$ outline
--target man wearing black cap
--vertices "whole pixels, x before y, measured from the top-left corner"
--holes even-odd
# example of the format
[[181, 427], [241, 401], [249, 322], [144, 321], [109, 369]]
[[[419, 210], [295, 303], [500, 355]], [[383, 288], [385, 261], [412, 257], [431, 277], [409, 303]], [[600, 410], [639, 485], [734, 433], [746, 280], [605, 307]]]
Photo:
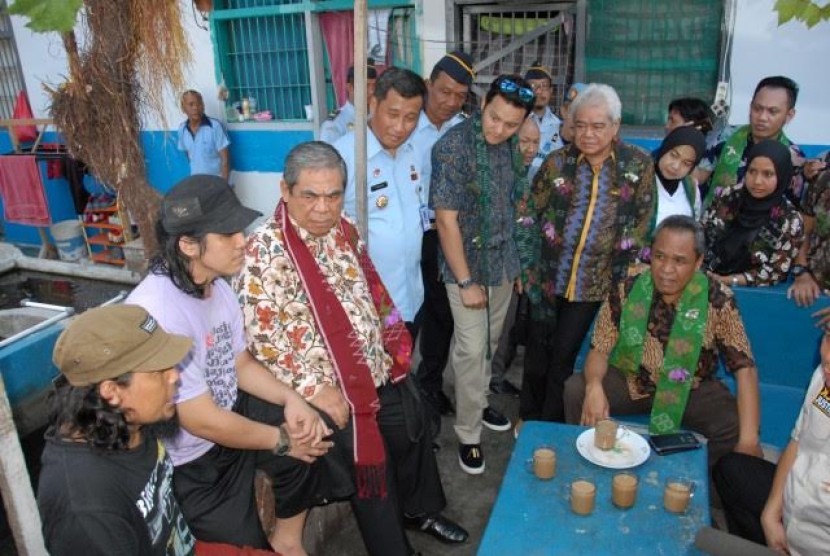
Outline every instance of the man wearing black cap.
[[472, 474], [482, 474], [485, 468], [480, 439], [483, 425], [493, 430], [505, 431], [510, 429], [510, 421], [488, 405], [487, 396], [491, 370], [489, 355], [495, 352], [514, 284], [520, 272], [517, 247], [513, 238], [515, 219], [512, 195], [525, 189], [527, 172], [520, 155], [515, 135], [534, 105], [534, 93], [520, 76], [503, 75], [493, 81], [483, 101], [482, 111], [452, 129], [437, 142], [433, 149], [430, 205], [436, 212], [436, 223], [440, 242], [439, 263], [454, 321], [454, 346], [450, 355], [455, 378], [456, 416], [455, 431], [459, 441], [459, 463], [463, 471]]
[[[274, 549], [284, 554], [302, 554], [302, 529], [308, 507], [323, 500], [349, 494], [325, 489], [327, 467], [310, 467], [299, 477], [295, 470], [299, 461], [311, 463], [332, 446], [322, 438], [331, 432], [319, 416], [300, 396], [274, 378], [246, 349], [242, 313], [235, 295], [224, 278], [237, 274], [243, 265], [245, 241], [243, 230], [261, 214], [242, 206], [225, 180], [214, 176], [197, 175], [182, 180], [164, 196], [157, 230], [159, 253], [151, 262], [151, 272], [127, 298], [127, 303], [140, 305], [153, 315], [166, 330], [189, 337], [193, 342], [192, 354], [179, 365], [181, 379], [176, 408], [181, 428], [165, 445], [174, 465], [175, 493], [195, 537], [204, 541]], [[257, 466], [267, 471], [276, 490], [301, 488], [308, 493], [304, 507], [277, 506], [277, 528], [269, 542], [261, 528], [254, 500], [254, 473]]]
[[[354, 97], [354, 65], [348, 69], [346, 86], [347, 96], [347, 101], [338, 109], [332, 112], [327, 119], [321, 126], [319, 140], [332, 144], [347, 133], [353, 129], [355, 116]], [[377, 72], [372, 58], [368, 58], [367, 63], [367, 99], [371, 99], [373, 95], [377, 76]]]
[[[421, 362], [417, 371], [417, 379], [428, 400], [438, 412], [445, 415], [452, 413], [452, 403], [443, 391], [443, 371], [447, 362], [453, 331], [453, 319], [446, 293], [438, 272], [438, 236], [434, 226], [434, 212], [430, 210], [429, 215], [432, 227], [424, 233], [421, 256], [421, 266], [424, 288], [424, 303], [422, 311], [422, 331], [420, 341]], [[422, 180], [428, 196], [431, 174], [432, 147], [451, 128], [467, 118], [461, 111], [465, 102], [475, 75], [471, 56], [457, 50], [446, 55], [436, 63], [427, 82], [427, 99], [411, 141], [422, 154]]]
[[556, 116], [550, 106], [550, 102], [552, 95], [552, 77], [548, 69], [544, 67], [538, 62], [534, 62], [526, 72], [524, 77], [531, 86], [536, 96], [534, 107], [530, 116], [538, 124], [540, 131], [540, 143], [538, 155], [531, 166], [538, 168], [550, 152], [562, 147], [563, 145], [560, 135], [561, 120]]
[[38, 504], [42, 519], [44, 540], [49, 553], [55, 556], [85, 554], [113, 554], [186, 556], [193, 553], [195, 542], [173, 495], [172, 481], [173, 467], [162, 445], [144, 429], [172, 418], [179, 374], [175, 367], [189, 352], [192, 343], [188, 338], [167, 334], [147, 312], [139, 307], [118, 305], [89, 310], [73, 321], [56, 342], [53, 358], [61, 373], [50, 401], [51, 422], [43, 455], [38, 492]]

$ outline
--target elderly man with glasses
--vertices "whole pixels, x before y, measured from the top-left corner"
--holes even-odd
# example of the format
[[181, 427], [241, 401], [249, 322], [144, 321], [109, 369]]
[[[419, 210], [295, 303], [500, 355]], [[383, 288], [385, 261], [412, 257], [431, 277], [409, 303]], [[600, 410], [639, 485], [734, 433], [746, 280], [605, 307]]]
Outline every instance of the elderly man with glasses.
[[650, 220], [654, 172], [650, 158], [637, 148], [623, 143], [617, 138], [621, 119], [621, 103], [613, 87], [592, 83], [575, 99], [570, 108], [575, 132], [574, 142], [549, 156], [538, 171], [530, 188], [517, 205], [517, 237], [522, 265], [522, 282], [529, 297], [531, 322], [526, 345], [524, 375], [520, 400], [520, 419], [564, 421], [564, 383], [572, 373], [579, 349], [601, 303], [614, 283], [627, 276], [645, 243]]
[[515, 281], [519, 273], [519, 257], [513, 237], [515, 218], [512, 200], [514, 191], [522, 191], [526, 170], [518, 149], [516, 133], [535, 104], [533, 91], [521, 77], [502, 75], [492, 83], [483, 101], [482, 111], [448, 131], [432, 150], [432, 177], [430, 189], [430, 207], [434, 209], [440, 244], [439, 267], [447, 292], [454, 321], [454, 344], [450, 357], [455, 377], [456, 417], [455, 431], [460, 443], [459, 463], [463, 471], [472, 474], [483, 473], [485, 466], [480, 440], [482, 424], [494, 430], [505, 431], [510, 429], [510, 421], [489, 406], [486, 395], [491, 374], [490, 355], [495, 352]]

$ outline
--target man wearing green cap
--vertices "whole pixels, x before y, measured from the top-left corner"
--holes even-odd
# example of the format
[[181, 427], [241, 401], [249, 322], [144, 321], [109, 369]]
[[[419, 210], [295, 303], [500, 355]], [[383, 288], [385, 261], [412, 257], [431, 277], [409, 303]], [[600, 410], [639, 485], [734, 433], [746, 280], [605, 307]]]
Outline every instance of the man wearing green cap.
[[145, 310], [139, 307], [121, 305], [90, 309], [71, 323], [58, 339], [52, 358], [61, 373], [50, 401], [52, 419], [47, 433], [38, 490], [38, 504], [42, 518], [45, 544], [51, 555], [104, 554], [149, 555], [184, 555], [193, 553], [195, 542], [172, 491], [173, 466], [162, 444], [147, 429], [172, 418], [179, 374], [175, 367], [189, 352], [192, 342], [186, 337], [167, 334]]

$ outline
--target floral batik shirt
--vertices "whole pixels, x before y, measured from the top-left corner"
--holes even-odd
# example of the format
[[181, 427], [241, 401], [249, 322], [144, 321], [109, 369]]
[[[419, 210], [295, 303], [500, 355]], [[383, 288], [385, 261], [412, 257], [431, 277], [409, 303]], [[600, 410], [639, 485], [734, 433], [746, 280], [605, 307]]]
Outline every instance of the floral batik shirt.
[[[654, 165], [650, 158], [638, 149], [624, 144], [617, 144], [609, 157], [598, 168], [593, 168], [574, 145], [552, 152], [535, 176], [532, 186], [517, 203], [517, 225], [520, 237], [519, 246], [523, 282], [536, 309], [532, 313], [544, 320], [547, 307], [554, 307], [556, 296], [578, 302], [603, 300], [608, 293], [612, 283], [626, 277], [640, 257], [645, 246], [654, 208]], [[523, 241], [530, 233], [540, 241]]]
[[827, 290], [830, 286], [830, 170], [826, 170], [819, 175], [815, 182], [811, 184], [803, 208], [805, 216], [814, 218], [815, 220], [809, 246], [803, 246], [808, 250], [808, 268], [821, 288]]
[[[287, 253], [283, 234], [271, 217], [248, 238], [243, 269], [233, 282], [243, 311], [247, 342], [251, 353], [279, 379], [307, 399], [313, 397], [323, 385], [340, 386], [322, 335], [315, 322], [308, 298], [297, 271]], [[292, 219], [289, 225], [294, 225], [302, 241], [306, 244], [343, 307], [360, 342], [360, 349], [371, 371], [375, 387], [386, 383], [392, 362], [382, 343], [380, 320], [357, 257], [338, 225], [323, 237], [317, 237], [298, 227]]]
[[[695, 371], [692, 388], [697, 388], [701, 381], [713, 379], [717, 371], [719, 356], [723, 356], [726, 368], [731, 372], [755, 366], [748, 338], [732, 292], [718, 282], [710, 278], [707, 322], [697, 367]], [[677, 310], [677, 306], [665, 302], [659, 293], [655, 292], [650, 310], [646, 336], [643, 345], [643, 355], [639, 372], [633, 375], [626, 375], [630, 397], [635, 400], [653, 395], [663, 364], [665, 350]], [[618, 284], [611, 292], [599, 311], [595, 323], [592, 341], [592, 348], [609, 357], [619, 337], [619, 327], [623, 306], [636, 280], [635, 275]]]
[[[786, 280], [790, 267], [802, 244], [804, 235], [803, 218], [786, 198], [783, 204], [771, 210], [769, 221], [762, 227], [750, 245], [750, 268], [742, 273], [749, 286], [769, 286]], [[701, 219], [706, 237], [706, 248], [705, 263], [710, 264], [715, 256], [713, 252], [714, 247], [728, 232], [731, 224], [736, 217], [743, 193], [743, 183], [736, 188], [716, 197]]]

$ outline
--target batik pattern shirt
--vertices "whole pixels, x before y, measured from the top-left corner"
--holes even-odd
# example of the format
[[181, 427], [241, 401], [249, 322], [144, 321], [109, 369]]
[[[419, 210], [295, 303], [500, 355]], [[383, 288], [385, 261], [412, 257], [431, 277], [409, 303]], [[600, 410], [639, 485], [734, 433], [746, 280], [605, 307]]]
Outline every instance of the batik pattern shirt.
[[[742, 273], [749, 286], [768, 286], [784, 281], [803, 241], [804, 234], [803, 219], [786, 198], [784, 204], [771, 210], [769, 221], [760, 230], [750, 245], [750, 268]], [[706, 237], [706, 252], [705, 259], [708, 265], [714, 260], [714, 249], [716, 244], [723, 239], [730, 229], [730, 224], [735, 220], [743, 194], [743, 183], [738, 188], [716, 197], [704, 214], [701, 221]]]
[[535, 243], [520, 241], [523, 279], [532, 303], [540, 307], [532, 313], [544, 319], [545, 307], [552, 308], [558, 295], [572, 301], [603, 301], [612, 283], [628, 275], [645, 247], [653, 210], [654, 178], [653, 161], [638, 149], [624, 144], [617, 144], [609, 157], [597, 168], [593, 168], [574, 144], [550, 154], [537, 174], [530, 189], [517, 203], [517, 222], [520, 239], [531, 233], [542, 240]]
[[[513, 168], [513, 152], [510, 141], [495, 145], [486, 145], [490, 174], [489, 238], [482, 235], [479, 202], [481, 188], [477, 181], [476, 156], [473, 121], [481, 116], [474, 116], [450, 129], [435, 145], [432, 152], [432, 175], [430, 189], [430, 209], [458, 211], [458, 222], [462, 237], [465, 258], [474, 283], [495, 287], [506, 279], [512, 282], [519, 274], [519, 258], [513, 237], [514, 209], [511, 197], [516, 180]], [[439, 250], [439, 266], [444, 283], [452, 283], [467, 277], [455, 277], [450, 269], [442, 250]]]
[[[748, 338], [732, 292], [718, 282], [709, 278], [709, 291], [708, 314], [700, 355], [691, 388], [697, 388], [702, 380], [713, 380], [718, 367], [719, 356], [723, 356], [726, 368], [731, 372], [755, 366]], [[640, 369], [636, 374], [626, 375], [630, 397], [635, 400], [653, 395], [663, 366], [665, 351], [677, 311], [676, 305], [665, 302], [659, 293], [655, 292], [650, 310]], [[635, 275], [616, 285], [602, 305], [596, 319], [592, 339], [592, 348], [609, 357], [619, 337], [619, 328], [623, 307], [636, 279]]]
[[[794, 170], [791, 186], [787, 194], [789, 198], [798, 208], [806, 195], [807, 183], [802, 173], [803, 166], [807, 159], [802, 149], [794, 143], [790, 143], [788, 147], [791, 152], [791, 158]], [[710, 172], [714, 171], [729, 139], [740, 127], [732, 128], [729, 133], [722, 133], [719, 138], [719, 142], [707, 149], [697, 168]], [[747, 143], [742, 153], [736, 176], [735, 184], [743, 183], [746, 172], [747, 154], [754, 143], [751, 134], [747, 139]], [[722, 193], [715, 190], [715, 195]], [[710, 181], [709, 186], [712, 186]]]
[[[243, 310], [248, 348], [276, 377], [307, 399], [314, 396], [324, 384], [341, 387], [323, 337], [315, 322], [309, 301], [297, 271], [286, 251], [285, 239], [273, 217], [258, 227], [248, 240], [243, 269], [233, 282]], [[382, 343], [380, 321], [358, 259], [338, 225], [325, 236], [316, 237], [299, 227], [291, 220], [301, 239], [309, 249], [346, 313], [359, 341], [359, 349], [371, 371], [375, 387], [386, 383], [392, 362]]]
[[810, 186], [803, 208], [804, 215], [815, 219], [809, 246], [803, 246], [808, 250], [808, 267], [822, 290], [830, 288], [830, 170], [824, 170]]

